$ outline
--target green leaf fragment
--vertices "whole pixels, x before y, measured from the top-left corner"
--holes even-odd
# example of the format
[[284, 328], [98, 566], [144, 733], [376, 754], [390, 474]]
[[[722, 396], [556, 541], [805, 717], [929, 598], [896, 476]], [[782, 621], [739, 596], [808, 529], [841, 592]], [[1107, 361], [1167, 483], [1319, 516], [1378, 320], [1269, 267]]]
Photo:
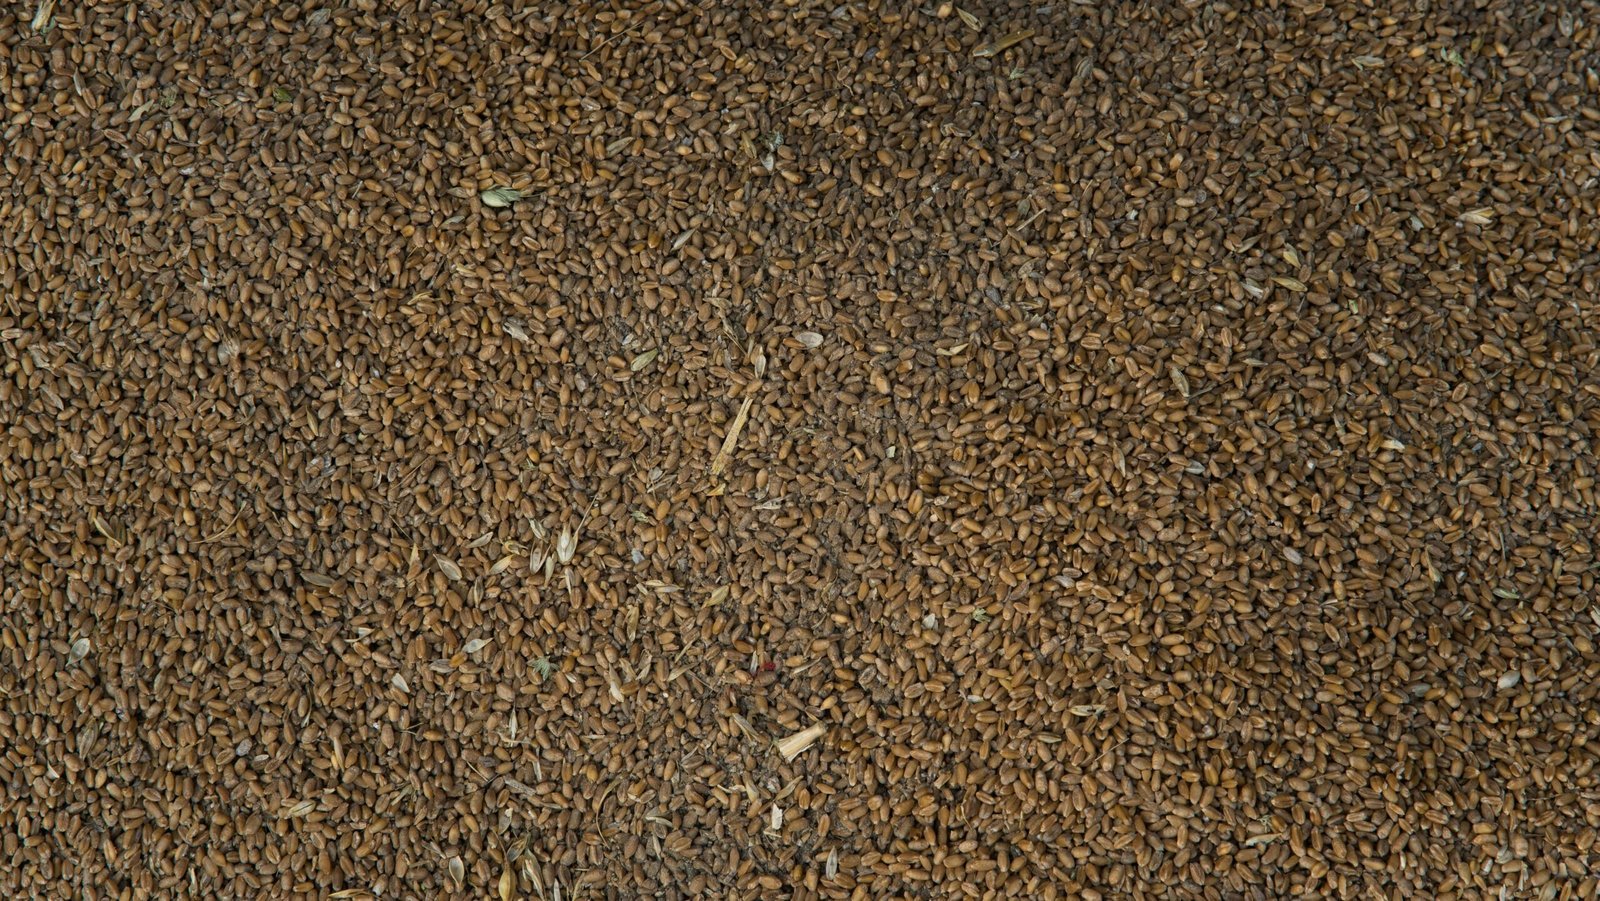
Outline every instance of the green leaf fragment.
[[659, 348], [654, 348], [643, 352], [634, 357], [630, 363], [629, 370], [636, 373], [641, 371], [647, 367], [656, 359], [659, 354]]
[[507, 187], [495, 187], [481, 192], [480, 199], [487, 206], [494, 208], [504, 208], [523, 198], [523, 192]]

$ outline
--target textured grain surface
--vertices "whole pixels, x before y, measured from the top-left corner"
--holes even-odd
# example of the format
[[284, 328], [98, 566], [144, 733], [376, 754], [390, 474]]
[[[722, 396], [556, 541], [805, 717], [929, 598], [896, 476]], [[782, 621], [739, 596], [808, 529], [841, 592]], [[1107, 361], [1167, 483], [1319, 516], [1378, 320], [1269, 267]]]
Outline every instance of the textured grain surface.
[[626, 898], [1594, 898], [1600, 805], [1596, 559], [1600, 328], [1600, 7], [1591, 2], [1360, 2], [678, 3], [612, 5], [28, 3], [0, 5], [0, 823], [0, 889], [15, 897]]

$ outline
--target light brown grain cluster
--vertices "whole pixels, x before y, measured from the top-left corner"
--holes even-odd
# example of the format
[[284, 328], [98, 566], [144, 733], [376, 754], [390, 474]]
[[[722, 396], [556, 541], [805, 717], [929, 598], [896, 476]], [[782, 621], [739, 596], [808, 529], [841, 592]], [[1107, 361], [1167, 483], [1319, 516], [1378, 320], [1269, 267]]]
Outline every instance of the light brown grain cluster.
[[1594, 898], [1600, 891], [1600, 589], [1595, 585], [1600, 413], [1600, 7], [1592, 2], [967, 2], [265, 3], [27, 3], [0, 4], [0, 891], [16, 897], [621, 898]]

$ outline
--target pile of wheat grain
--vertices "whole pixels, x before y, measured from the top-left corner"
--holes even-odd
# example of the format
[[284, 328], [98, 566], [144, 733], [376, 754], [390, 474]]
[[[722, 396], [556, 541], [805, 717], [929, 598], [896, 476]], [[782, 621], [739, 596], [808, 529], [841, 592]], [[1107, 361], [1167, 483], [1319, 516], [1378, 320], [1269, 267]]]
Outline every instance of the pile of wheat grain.
[[1593, 898], [1600, 811], [1596, 556], [1600, 329], [1600, 7], [1592, 2], [1123, 2], [437, 3], [325, 0], [291, 3], [16, 1], [0, 11], [0, 888], [24, 897], [391, 898]]

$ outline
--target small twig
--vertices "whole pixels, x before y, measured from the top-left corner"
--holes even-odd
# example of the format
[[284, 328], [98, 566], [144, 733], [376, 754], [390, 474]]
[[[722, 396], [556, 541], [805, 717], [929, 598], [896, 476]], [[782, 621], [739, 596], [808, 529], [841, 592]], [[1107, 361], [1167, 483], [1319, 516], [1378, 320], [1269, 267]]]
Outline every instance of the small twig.
[[1008, 234], [1021, 242], [1026, 240], [1020, 233], [1021, 229], [1025, 228], [1045, 213], [1046, 209], [1042, 208], [1027, 219], [1008, 230]]
[[1126, 737], [1100, 754], [1090, 762], [1090, 766], [1096, 764], [1110, 753], [1124, 745], [1130, 740]]
[[219, 539], [225, 535], [239, 519], [243, 511], [243, 507], [241, 506], [227, 524], [210, 536], [201, 540], [198, 544], [203, 545], [208, 544]]
[[488, 789], [497, 780], [487, 776], [471, 763], [471, 761], [463, 757], [462, 761], [474, 775], [484, 782], [484, 789]]
[[615, 39], [626, 36], [644, 24], [645, 16], [659, 11], [659, 6], [646, 12], [641, 10], [639, 14], [639, 20], [621, 32], [608, 36], [583, 56], [579, 58], [578, 62], [586, 61], [591, 56]]

